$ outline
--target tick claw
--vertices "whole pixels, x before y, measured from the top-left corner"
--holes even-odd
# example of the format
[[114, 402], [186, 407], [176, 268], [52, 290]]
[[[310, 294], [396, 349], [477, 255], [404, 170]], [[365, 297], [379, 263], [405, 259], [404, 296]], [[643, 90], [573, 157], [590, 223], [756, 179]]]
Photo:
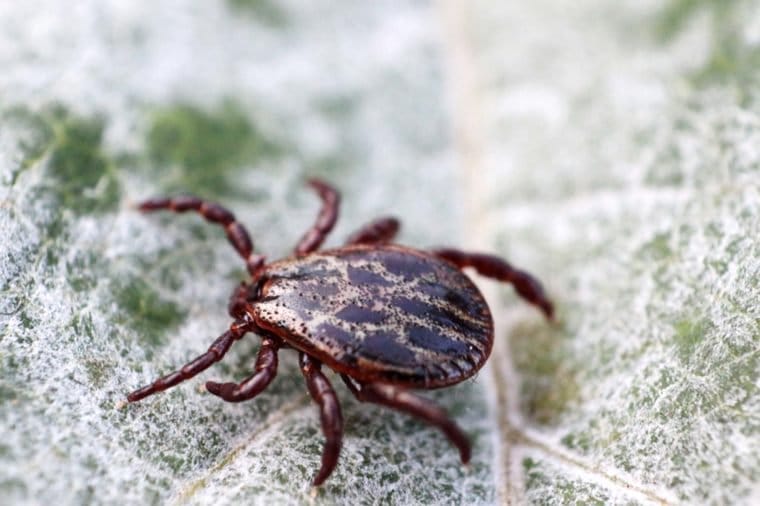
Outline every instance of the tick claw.
[[222, 392], [227, 384], [209, 381], [205, 384], [207, 391], [214, 395], [218, 396], [222, 396]]
[[542, 311], [545, 315], [547, 319], [548, 320], [553, 322], [555, 321], [554, 308], [553, 306], [550, 302], [546, 301], [548, 302], [543, 302], [540, 306], [540, 307]]
[[240, 398], [239, 385], [231, 382], [227, 383], [219, 383], [210, 381], [206, 383], [206, 388], [208, 392], [230, 402], [238, 402], [245, 399], [241, 397]]

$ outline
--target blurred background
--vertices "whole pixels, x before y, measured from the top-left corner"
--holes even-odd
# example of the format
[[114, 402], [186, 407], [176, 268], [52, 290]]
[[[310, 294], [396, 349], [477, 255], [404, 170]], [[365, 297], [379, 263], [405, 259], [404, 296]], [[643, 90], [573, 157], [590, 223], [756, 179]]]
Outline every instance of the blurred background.
[[[315, 5], [295, 0], [216, 0], [204, 2], [39, 1], [0, 5], [0, 492], [6, 504], [274, 504], [752, 504], [760, 501], [760, 283], [760, 9], [754, 0], [581, 1], [541, 0], [524, 3], [407, 0]], [[256, 338], [247, 338], [205, 374], [164, 394], [118, 410], [128, 392], [196, 356], [228, 325], [225, 300], [246, 271], [220, 232], [194, 216], [140, 215], [132, 205], [149, 196], [190, 192], [226, 204], [251, 230], [256, 249], [274, 259], [287, 255], [319, 210], [318, 200], [303, 182], [314, 175], [329, 180], [343, 192], [342, 214], [327, 244], [337, 246], [349, 233], [380, 214], [394, 214], [404, 222], [399, 242], [420, 248], [443, 245], [498, 253], [542, 279], [558, 308], [558, 321], [550, 326], [507, 287], [478, 279], [492, 306], [498, 326], [490, 364], [472, 381], [426, 395], [445, 406], [474, 440], [474, 459], [467, 470], [442, 435], [410, 418], [354, 401], [338, 384], [347, 429], [340, 465], [313, 499], [308, 484], [318, 467], [323, 437], [292, 353], [282, 352], [280, 373], [268, 390], [253, 401], [232, 406], [204, 393], [205, 379], [238, 380], [248, 375], [257, 349]]]

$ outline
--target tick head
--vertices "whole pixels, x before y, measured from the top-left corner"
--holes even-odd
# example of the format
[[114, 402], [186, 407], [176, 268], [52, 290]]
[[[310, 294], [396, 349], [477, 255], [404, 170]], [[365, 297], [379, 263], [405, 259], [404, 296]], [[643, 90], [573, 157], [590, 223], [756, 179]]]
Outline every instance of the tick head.
[[249, 264], [250, 270], [252, 274], [252, 278], [250, 282], [241, 282], [230, 298], [228, 308], [231, 315], [238, 319], [253, 321], [255, 312], [254, 306], [259, 302], [271, 299], [266, 294], [267, 288], [271, 281], [271, 277], [267, 271], [263, 256], [253, 256]]

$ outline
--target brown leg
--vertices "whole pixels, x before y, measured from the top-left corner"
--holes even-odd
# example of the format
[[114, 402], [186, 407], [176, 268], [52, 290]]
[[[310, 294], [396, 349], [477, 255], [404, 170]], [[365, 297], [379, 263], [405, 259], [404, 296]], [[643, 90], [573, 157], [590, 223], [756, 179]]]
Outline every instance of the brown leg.
[[313, 482], [313, 486], [320, 486], [329, 476], [336, 466], [341, 448], [343, 432], [343, 421], [339, 402], [334, 390], [327, 379], [321, 371], [321, 363], [305, 354], [301, 353], [300, 358], [301, 371], [305, 377], [310, 394], [314, 400], [319, 405], [320, 411], [322, 428], [326, 441], [322, 456], [321, 466]]
[[340, 196], [338, 192], [332, 187], [323, 181], [316, 179], [312, 179], [307, 183], [317, 191], [323, 202], [323, 205], [315, 223], [305, 234], [298, 243], [295, 249], [296, 256], [302, 256], [316, 250], [322, 243], [333, 227], [337, 219]]
[[276, 375], [278, 363], [277, 352], [280, 346], [279, 340], [271, 337], [266, 337], [262, 339], [255, 366], [255, 372], [239, 384], [233, 383], [219, 383], [210, 381], [206, 383], [206, 387], [209, 392], [229, 402], [239, 402], [252, 399], [266, 388]]
[[366, 225], [349, 236], [346, 244], [379, 244], [391, 242], [396, 235], [400, 227], [400, 223], [396, 218], [390, 217], [382, 217]]
[[543, 311], [547, 318], [552, 319], [554, 310], [551, 302], [546, 295], [540, 282], [529, 273], [514, 268], [504, 260], [496, 256], [478, 253], [468, 253], [453, 249], [439, 249], [431, 252], [435, 255], [449, 261], [461, 268], [472, 267], [481, 275], [501, 281], [511, 283], [519, 295], [528, 302], [539, 307]]
[[182, 196], [171, 198], [157, 198], [146, 200], [139, 205], [139, 209], [144, 212], [149, 212], [166, 209], [181, 213], [192, 210], [202, 215], [207, 221], [221, 225], [225, 229], [228, 239], [238, 253], [246, 262], [248, 271], [253, 275], [263, 264], [263, 256], [253, 254], [253, 246], [250, 236], [245, 228], [229, 210], [217, 204], [205, 201], [199, 198], [190, 196]]
[[468, 438], [455, 422], [450, 419], [444, 410], [431, 401], [416, 395], [402, 388], [391, 385], [377, 383], [361, 384], [359, 389], [352, 379], [344, 375], [340, 375], [344, 382], [359, 401], [381, 404], [406, 413], [435, 426], [441, 430], [446, 436], [459, 450], [462, 463], [466, 464], [470, 461], [471, 450]]
[[232, 325], [229, 330], [216, 339], [206, 352], [185, 365], [181, 369], [155, 380], [153, 383], [134, 391], [127, 396], [128, 402], [135, 402], [153, 394], [170, 388], [196, 375], [206, 369], [219, 360], [225, 355], [234, 341], [240, 339], [248, 330], [248, 324], [245, 322], [237, 322]]

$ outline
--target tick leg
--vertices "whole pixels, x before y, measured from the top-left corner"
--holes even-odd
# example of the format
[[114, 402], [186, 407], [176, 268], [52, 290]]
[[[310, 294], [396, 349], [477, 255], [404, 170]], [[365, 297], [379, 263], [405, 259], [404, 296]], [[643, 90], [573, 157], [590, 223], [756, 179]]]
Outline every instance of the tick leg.
[[216, 203], [208, 202], [194, 196], [181, 196], [170, 198], [155, 198], [144, 201], [137, 207], [144, 212], [149, 212], [166, 209], [179, 213], [194, 211], [200, 214], [209, 222], [221, 225], [225, 230], [228, 239], [232, 245], [245, 262], [248, 270], [253, 275], [263, 264], [263, 256], [253, 254], [253, 244], [245, 227], [237, 221], [233, 213]]
[[325, 239], [328, 234], [332, 229], [337, 219], [340, 197], [338, 192], [332, 186], [318, 179], [311, 179], [308, 183], [311, 187], [317, 191], [323, 203], [321, 210], [314, 225], [308, 230], [298, 243], [295, 249], [296, 256], [303, 256], [317, 249]]
[[240, 339], [248, 330], [248, 322], [237, 322], [232, 325], [229, 330], [218, 337], [206, 352], [185, 365], [180, 369], [156, 380], [151, 384], [134, 391], [127, 396], [128, 402], [136, 402], [155, 393], [168, 389], [200, 373], [222, 358], [227, 352], [234, 341]]
[[343, 380], [357, 399], [363, 402], [369, 402], [387, 406], [406, 413], [435, 426], [443, 432], [446, 436], [459, 450], [462, 463], [468, 464], [471, 454], [471, 449], [469, 440], [462, 430], [455, 422], [450, 419], [444, 410], [431, 401], [396, 386], [378, 383], [361, 384], [359, 389], [352, 379], [342, 374]]
[[277, 352], [280, 346], [280, 340], [270, 337], [263, 337], [254, 368], [255, 372], [239, 384], [233, 383], [219, 383], [210, 381], [206, 383], [206, 389], [211, 393], [229, 402], [239, 402], [251, 399], [264, 390], [276, 375], [278, 363]]
[[339, 402], [334, 390], [328, 380], [321, 371], [321, 363], [305, 354], [300, 353], [300, 368], [306, 380], [310, 395], [319, 406], [320, 410], [322, 428], [326, 441], [322, 456], [321, 467], [313, 481], [314, 486], [320, 486], [329, 476], [336, 466], [341, 448], [343, 432], [343, 421]]
[[453, 249], [439, 249], [431, 252], [435, 255], [449, 261], [461, 268], [472, 267], [481, 275], [501, 281], [511, 283], [519, 295], [528, 302], [538, 307], [543, 311], [547, 318], [552, 319], [554, 310], [551, 302], [546, 295], [540, 282], [530, 274], [515, 268], [501, 258], [493, 255], [478, 253], [469, 253]]
[[400, 227], [399, 221], [393, 217], [382, 217], [359, 229], [349, 236], [346, 244], [379, 244], [391, 242], [396, 235]]

